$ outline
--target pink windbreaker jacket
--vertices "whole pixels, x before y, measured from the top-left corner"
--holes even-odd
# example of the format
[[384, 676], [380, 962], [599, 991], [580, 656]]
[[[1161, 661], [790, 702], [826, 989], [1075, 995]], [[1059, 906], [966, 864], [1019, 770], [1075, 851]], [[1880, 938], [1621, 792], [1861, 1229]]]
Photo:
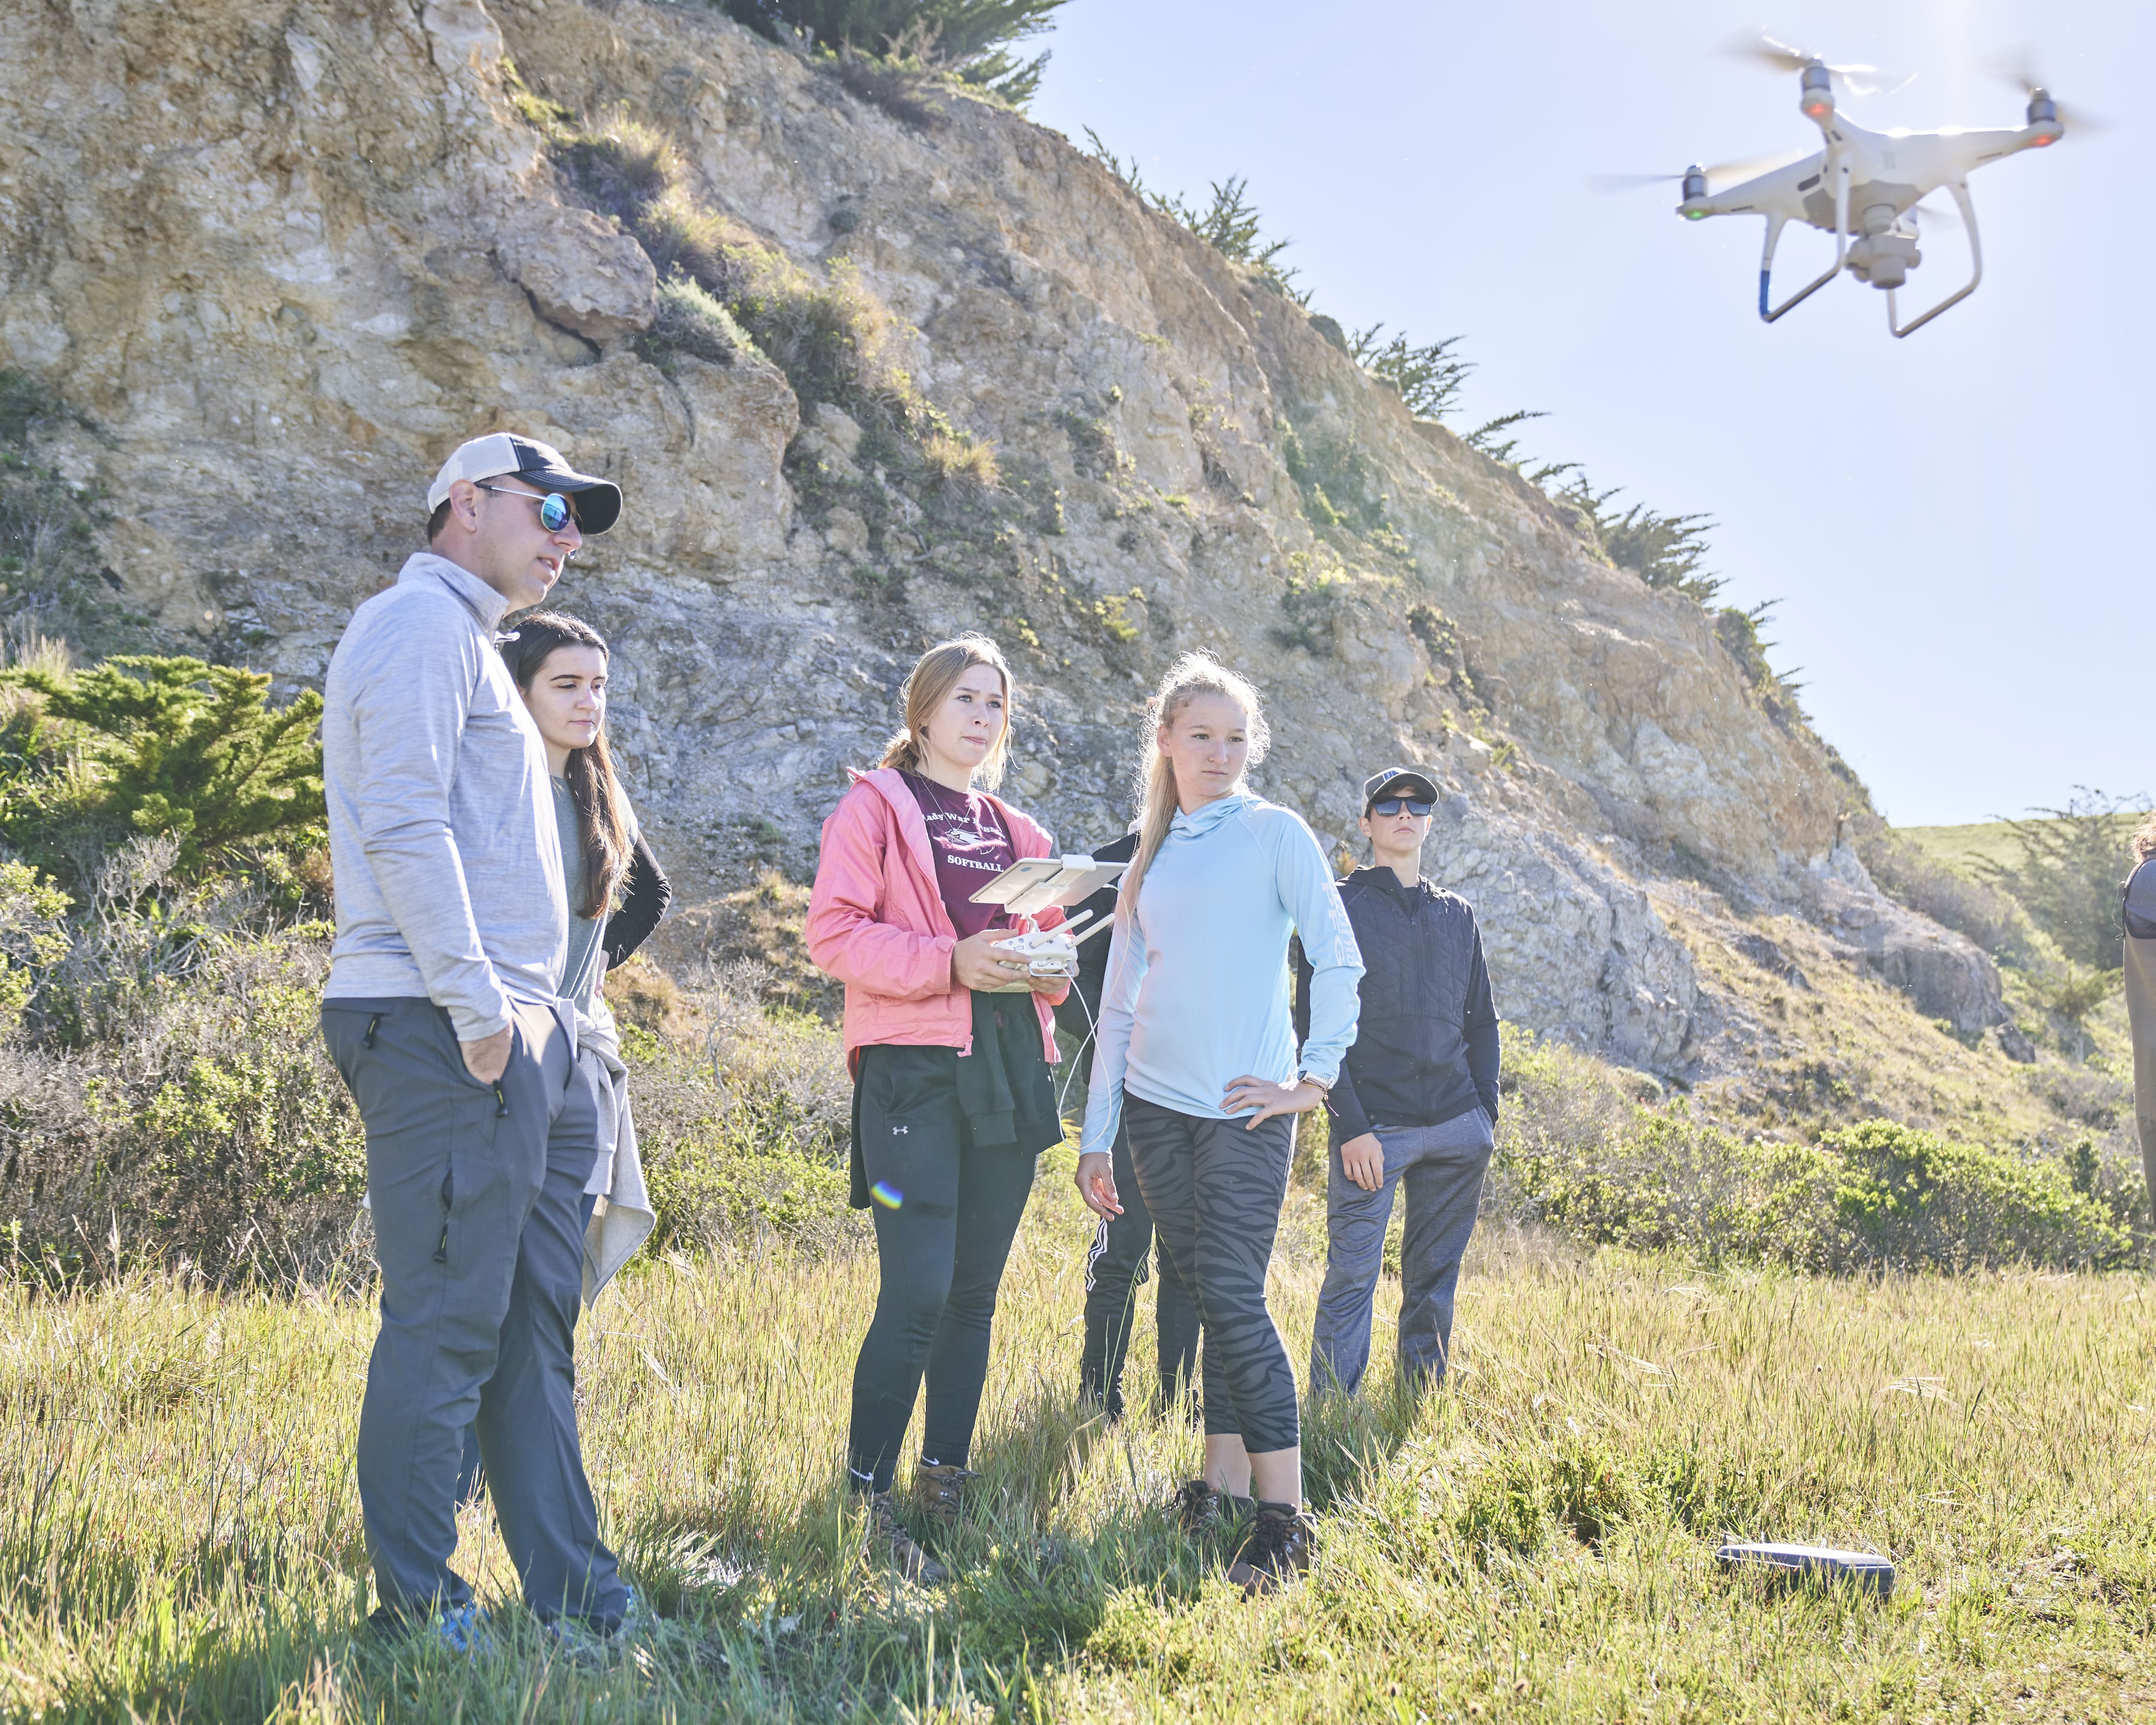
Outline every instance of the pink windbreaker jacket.
[[[842, 1038], [850, 1069], [861, 1046], [877, 1044], [946, 1046], [972, 1052], [971, 991], [951, 985], [950, 954], [959, 939], [940, 896], [926, 824], [915, 798], [895, 769], [850, 772], [855, 782], [823, 826], [819, 861], [803, 934], [813, 962], [845, 985]], [[1020, 859], [1048, 855], [1054, 847], [1051, 834], [1022, 813], [993, 798]], [[1057, 1062], [1051, 1004], [1058, 996], [1034, 996], [1046, 1060]], [[1043, 928], [1061, 922], [1065, 912], [1050, 909], [1035, 919]]]

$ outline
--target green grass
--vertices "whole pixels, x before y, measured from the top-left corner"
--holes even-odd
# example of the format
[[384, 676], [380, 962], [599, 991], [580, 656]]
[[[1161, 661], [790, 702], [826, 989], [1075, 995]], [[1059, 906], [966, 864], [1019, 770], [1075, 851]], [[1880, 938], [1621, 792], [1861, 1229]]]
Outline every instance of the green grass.
[[[1319, 1408], [1306, 1439], [1323, 1543], [1312, 1575], [1276, 1600], [1246, 1604], [1219, 1579], [1226, 1548], [1193, 1547], [1154, 1511], [1199, 1462], [1196, 1435], [1134, 1417], [1111, 1431], [1082, 1425], [1073, 1404], [1085, 1227], [1058, 1155], [1050, 1158], [1010, 1270], [975, 1462], [986, 1476], [982, 1512], [947, 1544], [957, 1580], [927, 1593], [863, 1570], [836, 1487], [851, 1357], [874, 1297], [874, 1260], [839, 1253], [678, 1256], [644, 1266], [588, 1321], [583, 1338], [585, 1442], [611, 1538], [670, 1621], [654, 1643], [596, 1671], [553, 1661], [511, 1610], [495, 1656], [470, 1665], [370, 1639], [351, 1440], [373, 1317], [353, 1296], [218, 1294], [141, 1276], [85, 1295], [0, 1294], [0, 1713], [8, 1719], [791, 1719], [1918, 1720], [2143, 1718], [2156, 1710], [2156, 1491], [2150, 1483], [2156, 1305], [2139, 1278], [2018, 1274], [1841, 1281], [1698, 1269], [1613, 1252], [1582, 1259], [1486, 1228], [1464, 1287], [1453, 1387], [1415, 1408], [1394, 1401], [1385, 1368], [1368, 1402]], [[1902, 1570], [1892, 1600], [1769, 1594], [1717, 1574], [1712, 1550], [1724, 1533], [1813, 1540], [1891, 1551]], [[1302, 1359], [1320, 1266], [1322, 1215], [1303, 1193], [1291, 1196], [1272, 1291], [1291, 1353]], [[514, 1585], [491, 1526], [471, 1514], [459, 1563], [498, 1605]]]
[[1938, 862], [1975, 878], [1978, 865], [1987, 862], [2011, 866], [2020, 860], [2020, 847], [2010, 823], [1999, 820], [1955, 825], [1899, 827], [1892, 829], [1900, 837], [1907, 839]]

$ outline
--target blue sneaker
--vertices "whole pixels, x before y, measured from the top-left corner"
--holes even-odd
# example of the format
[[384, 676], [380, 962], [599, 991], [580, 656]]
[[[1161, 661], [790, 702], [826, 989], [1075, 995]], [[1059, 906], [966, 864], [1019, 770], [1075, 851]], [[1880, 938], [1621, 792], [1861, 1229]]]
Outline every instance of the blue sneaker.
[[467, 1659], [492, 1653], [493, 1641], [486, 1629], [487, 1613], [469, 1602], [462, 1606], [438, 1611], [429, 1621], [425, 1632], [448, 1651]]

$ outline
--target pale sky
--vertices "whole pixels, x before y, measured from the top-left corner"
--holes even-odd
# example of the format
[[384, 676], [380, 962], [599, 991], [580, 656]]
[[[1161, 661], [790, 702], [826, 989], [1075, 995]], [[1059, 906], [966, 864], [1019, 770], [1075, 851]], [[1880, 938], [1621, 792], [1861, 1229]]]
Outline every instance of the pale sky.
[[[2143, 301], [2156, 281], [2148, 187], [2156, 166], [2143, 90], [2156, 65], [2156, 6], [1993, 0], [1791, 4], [1774, 15], [1715, 0], [1415, 3], [1415, 0], [1069, 0], [1033, 117], [1081, 141], [1089, 124], [1158, 187], [1204, 198], [1209, 181], [1239, 173], [1321, 310], [1353, 329], [1381, 320], [1421, 341], [1459, 332], [1476, 372], [1455, 429], [1519, 407], [1547, 409], [1522, 445], [1666, 511], [1707, 511], [1728, 601], [1781, 601], [1768, 632], [1815, 721], [1899, 824], [1968, 822], [2064, 802], [2076, 785], [2156, 794], [2156, 630], [2149, 625], [2156, 369]], [[2025, 45], [2065, 109], [2085, 105], [2108, 129], [1985, 167], [1970, 182], [1985, 246], [1985, 282], [1974, 296], [1906, 341], [1888, 336], [1882, 294], [1845, 279], [1768, 328], [1755, 315], [1760, 219], [1680, 220], [1676, 186], [1597, 195], [1585, 179], [1818, 146], [1791, 76], [1751, 69], [1717, 51], [1738, 32], [1760, 25], [1826, 58], [1918, 74], [1903, 91], [1848, 109], [1868, 128], [2020, 126], [2025, 97], [1986, 69], [1998, 53]], [[1966, 279], [1962, 235], [1933, 226], [1902, 300], [1905, 317]], [[1823, 268], [1831, 241], [1793, 227], [1778, 258], [1777, 290]]]

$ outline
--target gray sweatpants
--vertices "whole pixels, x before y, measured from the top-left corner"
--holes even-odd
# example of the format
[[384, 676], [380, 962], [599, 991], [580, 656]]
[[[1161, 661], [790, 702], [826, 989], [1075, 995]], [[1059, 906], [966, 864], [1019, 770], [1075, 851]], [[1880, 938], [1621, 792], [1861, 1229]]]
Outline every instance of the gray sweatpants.
[[531, 1609], [542, 1619], [575, 1615], [610, 1631], [622, 1619], [627, 1598], [613, 1554], [603, 1545], [577, 1435], [572, 1345], [583, 1274], [582, 1195], [598, 1154], [598, 1101], [572, 1057], [565, 1006], [518, 1006], [511, 1058], [498, 1087], [483, 1086], [468, 1073], [447, 1014], [424, 998], [326, 1001], [323, 1032], [367, 1127], [368, 1180], [382, 1280], [380, 1330], [372, 1354], [358, 1430], [357, 1474], [365, 1533], [384, 1614], [407, 1620], [469, 1601], [470, 1586], [451, 1569], [462, 1433], [474, 1417], [498, 1524]]
[[1379, 1189], [1368, 1192], [1346, 1177], [1337, 1146], [1330, 1153], [1328, 1181], [1328, 1263], [1315, 1322], [1310, 1374], [1313, 1394], [1332, 1387], [1353, 1394], [1363, 1382], [1369, 1353], [1373, 1301], [1397, 1186], [1406, 1186], [1398, 1346], [1400, 1378], [1419, 1387], [1441, 1381], [1445, 1373], [1460, 1266], [1477, 1216], [1481, 1187], [1493, 1145], [1492, 1122], [1480, 1106], [1434, 1127], [1375, 1128], [1385, 1159]]

